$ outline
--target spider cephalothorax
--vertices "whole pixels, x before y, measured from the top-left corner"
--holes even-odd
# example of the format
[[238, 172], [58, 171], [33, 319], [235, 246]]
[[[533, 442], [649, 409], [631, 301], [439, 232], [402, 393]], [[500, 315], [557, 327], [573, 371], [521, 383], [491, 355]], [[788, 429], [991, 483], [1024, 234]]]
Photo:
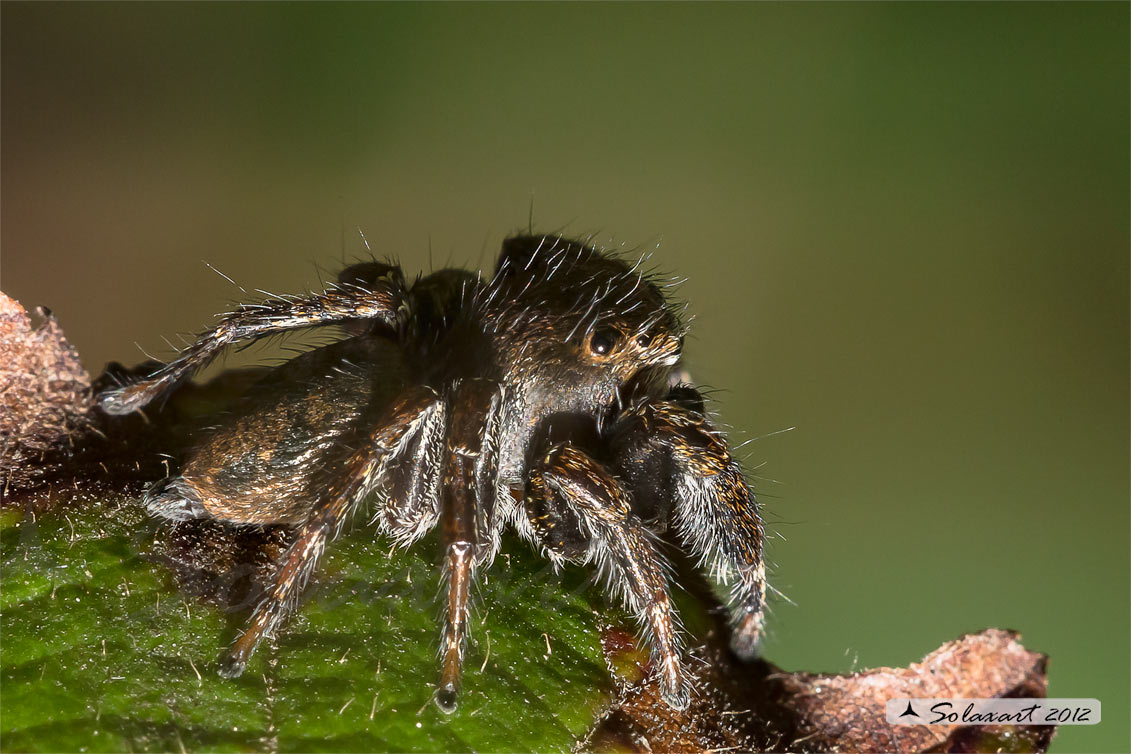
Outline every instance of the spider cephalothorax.
[[342, 324], [348, 338], [305, 353], [271, 372], [220, 427], [198, 444], [177, 476], [160, 481], [145, 494], [148, 510], [167, 519], [208, 518], [240, 524], [288, 524], [298, 529], [250, 623], [223, 660], [221, 673], [238, 676], [261, 638], [272, 633], [294, 604], [324, 548], [362, 498], [375, 495], [380, 529], [404, 547], [442, 522], [448, 584], [437, 704], [446, 711], [455, 709], [467, 629], [467, 604], [476, 569], [491, 564], [508, 525], [556, 561], [595, 562], [637, 618], [654, 651], [660, 691], [669, 706], [684, 708], [690, 692], [681, 663], [679, 634], [654, 531], [668, 528], [717, 580], [730, 588], [734, 650], [744, 658], [754, 654], [761, 634], [764, 585], [763, 532], [756, 504], [722, 436], [705, 420], [698, 391], [675, 380], [684, 330], [658, 286], [637, 268], [585, 244], [553, 236], [519, 236], [506, 241], [495, 272], [488, 280], [460, 270], [437, 271], [407, 287], [399, 268], [376, 262], [353, 265], [324, 293], [241, 306], [149, 378], [102, 394], [102, 409], [119, 415], [140, 408], [195, 372], [231, 343], [313, 325]]

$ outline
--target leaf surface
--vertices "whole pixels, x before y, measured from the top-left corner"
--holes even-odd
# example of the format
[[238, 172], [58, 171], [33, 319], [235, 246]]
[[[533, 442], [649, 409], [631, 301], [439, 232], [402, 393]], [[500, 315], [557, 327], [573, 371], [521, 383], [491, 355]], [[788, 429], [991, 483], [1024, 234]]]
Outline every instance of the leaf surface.
[[332, 545], [297, 617], [283, 629], [274, 645], [262, 646], [241, 678], [229, 681], [215, 674], [216, 658], [247, 616], [247, 608], [231, 611], [188, 594], [169, 569], [153, 560], [163, 541], [129, 498], [115, 502], [36, 515], [5, 511], [2, 530], [3, 744], [6, 751], [152, 751], [206, 749], [219, 751], [382, 750], [411, 751], [472, 750], [481, 751], [568, 750], [607, 702], [613, 686], [602, 658], [594, 600], [603, 603], [579, 568], [558, 574], [526, 547], [514, 541], [480, 581], [460, 707], [452, 717], [441, 714], [429, 700], [437, 674], [439, 549], [429, 538], [408, 551], [390, 551], [370, 527], [359, 526]]

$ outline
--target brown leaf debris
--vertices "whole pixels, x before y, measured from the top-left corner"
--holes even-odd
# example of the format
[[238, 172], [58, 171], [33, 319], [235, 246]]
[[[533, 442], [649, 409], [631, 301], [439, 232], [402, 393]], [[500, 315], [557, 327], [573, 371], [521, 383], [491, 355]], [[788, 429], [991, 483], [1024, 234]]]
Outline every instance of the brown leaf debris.
[[885, 701], [898, 697], [1045, 697], [1047, 657], [1024, 649], [1016, 632], [990, 629], [949, 642], [907, 668], [879, 668], [846, 675], [783, 672], [765, 661], [742, 664], [727, 653], [715, 636], [700, 650], [702, 661], [696, 674], [697, 696], [688, 711], [674, 712], [660, 700], [654, 683], [623, 683], [612, 706], [580, 747], [585, 751], [682, 752], [767, 751], [870, 752], [1046, 751], [1054, 729], [1050, 726], [892, 726], [885, 721]]
[[47, 309], [41, 308], [36, 312], [44, 320], [38, 328], [34, 327], [27, 313], [18, 302], [0, 292], [0, 492], [12, 486], [23, 486], [51, 471], [50, 457], [54, 451], [69, 447], [75, 437], [88, 427], [92, 404], [91, 379], [81, 365], [77, 351], [67, 342], [59, 325]]

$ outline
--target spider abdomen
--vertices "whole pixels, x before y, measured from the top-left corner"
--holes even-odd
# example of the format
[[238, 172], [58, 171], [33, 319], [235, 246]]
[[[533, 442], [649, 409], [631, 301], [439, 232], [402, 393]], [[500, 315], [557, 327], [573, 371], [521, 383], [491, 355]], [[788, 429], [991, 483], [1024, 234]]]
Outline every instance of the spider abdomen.
[[398, 346], [382, 338], [356, 337], [309, 351], [287, 362], [256, 382], [195, 446], [179, 476], [147, 493], [146, 502], [150, 512], [172, 518], [190, 517], [175, 514], [182, 502], [202, 516], [239, 524], [300, 524], [307, 519], [321, 492], [310, 487], [317, 468], [338, 462], [369, 423], [404, 389], [407, 377]]

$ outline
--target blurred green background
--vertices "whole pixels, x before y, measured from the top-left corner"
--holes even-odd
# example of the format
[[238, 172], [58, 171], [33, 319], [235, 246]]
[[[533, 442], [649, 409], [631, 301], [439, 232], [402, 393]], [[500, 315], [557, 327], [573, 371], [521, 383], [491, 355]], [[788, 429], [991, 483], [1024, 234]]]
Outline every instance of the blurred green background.
[[774, 583], [788, 598], [774, 602], [767, 655], [786, 668], [831, 671], [910, 662], [958, 634], [988, 626], [1019, 628], [1028, 647], [1050, 654], [1050, 696], [1101, 698], [1102, 725], [1061, 729], [1054, 750], [1131, 751], [1129, 732], [1129, 213], [1128, 4], [327, 5], [27, 4], [2, 5], [2, 287], [26, 305], [50, 305], [90, 369], [170, 353], [162, 338], [198, 328], [242, 294], [204, 265], [205, 260], [249, 289], [291, 292], [318, 286], [318, 272], [364, 252], [359, 228], [377, 254], [396, 254], [410, 273], [448, 264], [488, 266], [503, 236], [525, 227], [532, 206], [535, 226], [653, 251], [658, 267], [689, 278], [680, 291], [696, 317], [687, 360], [698, 382], [718, 389], [716, 408], [745, 457], [773, 530]]

